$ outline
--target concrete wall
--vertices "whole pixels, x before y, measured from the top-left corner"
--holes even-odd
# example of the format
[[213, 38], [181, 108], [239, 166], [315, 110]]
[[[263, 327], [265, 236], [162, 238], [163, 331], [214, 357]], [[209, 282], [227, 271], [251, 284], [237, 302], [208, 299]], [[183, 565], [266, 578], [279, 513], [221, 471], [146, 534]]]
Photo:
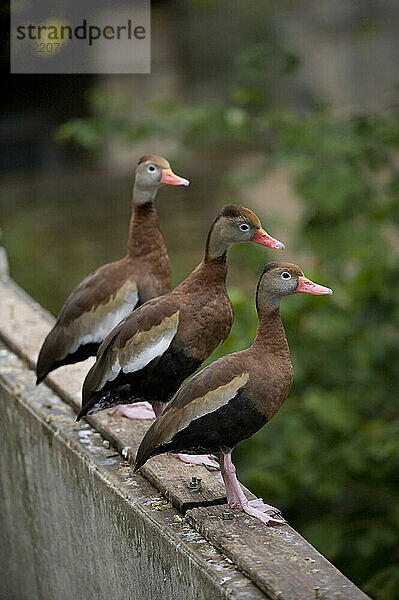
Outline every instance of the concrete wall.
[[132, 475], [132, 467], [111, 449], [104, 448], [102, 436], [87, 424], [77, 425], [73, 410], [44, 385], [35, 389], [33, 372], [6, 347], [0, 345], [0, 500], [1, 504], [0, 549], [0, 598], [10, 600], [92, 600], [106, 598], [152, 600], [207, 600], [223, 598], [266, 598], [263, 594], [210, 544], [190, 527], [144, 478]]

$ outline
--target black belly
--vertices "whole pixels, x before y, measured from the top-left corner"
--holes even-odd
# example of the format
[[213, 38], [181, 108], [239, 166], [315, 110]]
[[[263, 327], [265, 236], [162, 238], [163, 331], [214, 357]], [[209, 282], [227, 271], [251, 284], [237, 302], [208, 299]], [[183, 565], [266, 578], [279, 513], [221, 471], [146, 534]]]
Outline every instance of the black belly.
[[101, 391], [94, 393], [79, 413], [79, 418], [89, 413], [115, 406], [119, 404], [132, 403], [140, 401], [153, 401], [168, 402], [176, 392], [185, 379], [194, 373], [201, 366], [202, 361], [187, 356], [184, 351], [169, 348], [162, 356], [156, 358], [140, 371], [126, 374], [120, 373], [116, 379], [106, 383]]
[[70, 364], [74, 364], [83, 361], [92, 356], [95, 356], [100, 345], [100, 343], [89, 343], [80, 346], [75, 352], [67, 355], [64, 359], [54, 362], [49, 370], [43, 375], [37, 378], [37, 384], [39, 384], [49, 373], [58, 368]]
[[156, 450], [155, 454], [171, 451], [189, 453], [208, 453], [231, 450], [241, 441], [250, 437], [265, 425], [267, 421], [266, 416], [258, 411], [250, 400], [245, 398], [241, 390], [228, 404], [213, 412], [191, 422], [189, 426], [175, 435], [171, 442], [162, 446]]

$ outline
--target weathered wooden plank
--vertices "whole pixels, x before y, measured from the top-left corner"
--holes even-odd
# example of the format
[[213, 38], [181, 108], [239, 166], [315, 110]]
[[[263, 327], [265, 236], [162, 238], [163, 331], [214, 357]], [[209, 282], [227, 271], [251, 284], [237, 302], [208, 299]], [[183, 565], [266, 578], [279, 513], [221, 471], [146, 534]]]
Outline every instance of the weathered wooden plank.
[[[172, 456], [161, 456], [151, 461], [141, 470], [147, 479], [161, 491], [183, 513], [189, 508], [199, 504], [208, 505], [220, 504], [226, 502], [225, 489], [207, 469], [201, 466], [186, 465]], [[35, 367], [38, 351], [54, 320], [25, 294], [19, 292], [15, 285], [9, 286], [6, 278], [0, 281], [0, 336], [16, 353], [27, 361], [31, 367]], [[151, 422], [131, 421], [123, 417], [111, 417], [108, 410], [85, 418], [91, 424], [122, 453], [125, 458], [133, 462], [138, 446]], [[46, 378], [46, 383], [77, 411], [81, 403], [81, 389], [84, 378], [95, 358], [91, 358], [86, 361], [75, 365], [68, 365], [53, 372]], [[201, 478], [201, 483], [198, 490], [190, 490], [189, 485], [192, 477]]]
[[[227, 502], [224, 487], [216, 478], [203, 467], [185, 464], [172, 456], [163, 455], [152, 459], [140, 470], [142, 474], [183, 513], [197, 505], [209, 506]], [[137, 421], [131, 421], [123, 417], [111, 416], [104, 411], [86, 419], [119, 450], [126, 459], [133, 463], [139, 443], [149, 426], [149, 422]], [[194, 490], [191, 484], [193, 477], [201, 479], [200, 484]]]
[[[188, 469], [176, 458], [163, 455], [152, 459], [146, 466], [141, 469], [141, 473], [176, 506], [184, 513], [188, 510], [198, 505], [207, 506], [225, 504], [227, 500], [224, 487], [220, 482], [203, 467], [199, 468], [193, 465], [187, 465]], [[201, 479], [199, 485], [195, 485], [195, 480]]]
[[303, 538], [289, 526], [268, 527], [239, 511], [216, 506], [207, 508], [195, 508], [187, 512], [186, 517], [191, 524], [246, 574], [271, 598], [278, 600], [365, 600], [369, 598], [343, 575]]

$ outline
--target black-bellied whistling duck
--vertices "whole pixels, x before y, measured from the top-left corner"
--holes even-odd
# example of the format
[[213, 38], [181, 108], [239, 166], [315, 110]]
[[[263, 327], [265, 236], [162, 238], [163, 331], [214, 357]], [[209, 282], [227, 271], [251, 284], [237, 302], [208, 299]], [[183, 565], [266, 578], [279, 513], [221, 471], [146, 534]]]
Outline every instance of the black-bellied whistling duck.
[[61, 366], [78, 362], [95, 355], [100, 345], [110, 331], [137, 306], [152, 298], [167, 293], [170, 289], [170, 263], [167, 251], [158, 223], [158, 218], [154, 205], [154, 199], [161, 184], [182, 185], [189, 185], [189, 181], [174, 174], [168, 161], [160, 156], [148, 155], [141, 158], [136, 169], [133, 191], [133, 207], [126, 256], [120, 260], [104, 265], [84, 279], [72, 292], [61, 309], [55, 325], [46, 338], [40, 351], [37, 363], [37, 385], [45, 378], [48, 373]]
[[229, 205], [224, 207], [213, 223], [208, 234], [204, 259], [189, 277], [168, 294], [151, 300], [136, 310], [110, 333], [98, 351], [96, 362], [88, 373], [83, 386], [83, 403], [78, 418], [119, 404], [130, 403], [146, 400], [151, 403], [157, 416], [161, 413], [164, 407], [184, 380], [195, 371], [220, 343], [228, 337], [233, 321], [233, 310], [226, 288], [227, 263], [226, 256], [228, 248], [235, 242], [251, 241], [273, 248], [283, 248], [283, 244], [273, 238], [262, 229], [258, 217], [250, 210], [241, 206]]
[[221, 452], [220, 467], [226, 489], [228, 502], [234, 507], [239, 506], [245, 512], [268, 524], [285, 522], [278, 510], [259, 499], [252, 501], [247, 500], [237, 479], [231, 457], [232, 449], [241, 441], [250, 437], [266, 424], [280, 408], [291, 388], [293, 373], [289, 349], [280, 315], [280, 300], [284, 296], [299, 292], [314, 294], [332, 294], [332, 289], [311, 282], [295, 264], [274, 261], [266, 266], [258, 283], [256, 298], [259, 322], [256, 338], [250, 348], [222, 357], [201, 371], [180, 388], [163, 413], [151, 426], [144, 437], [137, 452], [135, 470], [139, 469], [150, 457], [167, 452], [202, 453]]

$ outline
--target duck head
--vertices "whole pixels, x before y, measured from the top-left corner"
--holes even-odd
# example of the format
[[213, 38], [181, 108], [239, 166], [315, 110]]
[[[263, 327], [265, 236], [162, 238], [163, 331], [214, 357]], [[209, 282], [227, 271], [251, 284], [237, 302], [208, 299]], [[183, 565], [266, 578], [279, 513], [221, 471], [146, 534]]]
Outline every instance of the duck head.
[[305, 293], [318, 295], [331, 294], [333, 293], [331, 289], [322, 285], [313, 282], [304, 275], [302, 271], [297, 265], [286, 262], [270, 262], [265, 267], [258, 283], [256, 297], [257, 308], [273, 309], [278, 307], [282, 297], [296, 293]]
[[135, 172], [134, 191], [134, 199], [137, 204], [143, 204], [153, 200], [159, 187], [164, 184], [173, 185], [181, 185], [188, 186], [190, 181], [173, 173], [169, 163], [166, 159], [160, 156], [152, 155], [145, 155], [140, 159]]
[[230, 246], [234, 243], [251, 241], [275, 249], [284, 249], [284, 244], [271, 236], [262, 228], [261, 223], [256, 214], [249, 209], [238, 205], [227, 205], [221, 211], [214, 221], [209, 232], [208, 237], [205, 258], [216, 258], [224, 256]]

